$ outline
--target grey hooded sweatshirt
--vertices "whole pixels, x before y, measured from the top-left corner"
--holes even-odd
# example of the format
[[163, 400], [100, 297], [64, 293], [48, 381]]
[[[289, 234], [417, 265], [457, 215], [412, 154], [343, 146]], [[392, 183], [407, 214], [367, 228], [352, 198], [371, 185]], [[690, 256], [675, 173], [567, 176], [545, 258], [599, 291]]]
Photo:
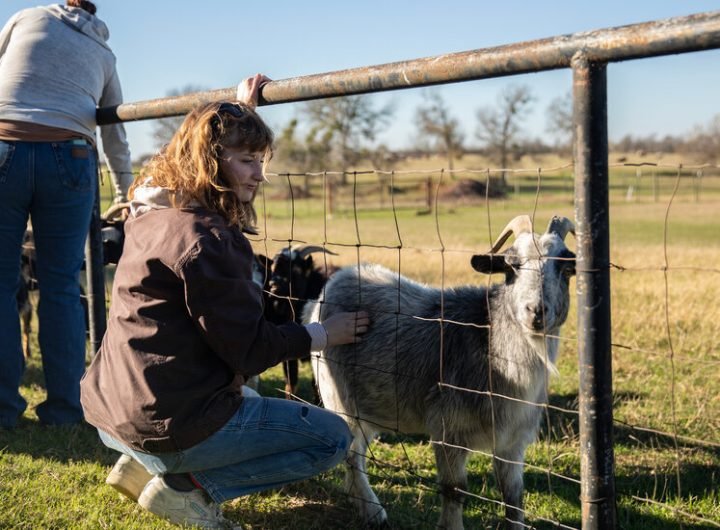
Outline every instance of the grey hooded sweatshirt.
[[[89, 138], [95, 139], [96, 107], [122, 104], [122, 93], [116, 70], [116, 58], [107, 44], [109, 32], [104, 22], [82, 9], [57, 5], [51, 5], [22, 10], [11, 17], [0, 33], [0, 120], [26, 122], [73, 131]], [[123, 124], [101, 126], [101, 137], [108, 164], [122, 190], [126, 191], [132, 180], [132, 169], [129, 149]]]

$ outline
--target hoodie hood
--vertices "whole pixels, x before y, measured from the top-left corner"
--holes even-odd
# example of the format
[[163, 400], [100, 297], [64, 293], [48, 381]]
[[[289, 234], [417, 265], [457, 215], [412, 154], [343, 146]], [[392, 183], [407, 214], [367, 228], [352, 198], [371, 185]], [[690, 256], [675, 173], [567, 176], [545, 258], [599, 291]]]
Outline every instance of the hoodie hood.
[[47, 6], [43, 6], [42, 8], [75, 30], [87, 36], [106, 48], [110, 49], [107, 43], [109, 36], [109, 31], [105, 23], [101, 20], [83, 9], [75, 7], [70, 7], [58, 4]]
[[130, 202], [130, 217], [137, 217], [152, 210], [171, 208], [172, 206], [170, 198], [170, 189], [153, 185], [151, 178], [148, 178], [139, 186], [134, 190], [132, 199]]
[[[137, 187], [133, 190], [133, 197], [129, 203], [129, 217], [136, 218], [150, 211], [174, 207], [171, 201], [171, 196], [172, 190], [162, 187], [154, 185], [152, 181], [152, 177], [148, 177]], [[258, 231], [253, 227], [242, 227], [242, 232], [253, 235], [258, 235]], [[190, 200], [186, 207], [194, 208], [201, 207], [201, 204], [195, 200]]]
[[[135, 188], [132, 199], [130, 202], [130, 217], [138, 217], [150, 211], [168, 208], [172, 208], [171, 195], [172, 191], [170, 189], [154, 185], [150, 176], [142, 184]], [[191, 207], [199, 207], [200, 205], [197, 201], [193, 200], [186, 206]]]

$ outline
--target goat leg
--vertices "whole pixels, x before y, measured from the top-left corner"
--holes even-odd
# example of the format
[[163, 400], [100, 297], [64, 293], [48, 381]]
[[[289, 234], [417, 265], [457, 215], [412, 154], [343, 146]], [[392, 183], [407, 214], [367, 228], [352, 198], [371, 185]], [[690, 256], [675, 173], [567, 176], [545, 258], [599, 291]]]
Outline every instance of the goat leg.
[[283, 363], [283, 368], [285, 383], [285, 395], [286, 399], [292, 399], [294, 395], [296, 395], [298, 383], [298, 370], [299, 364], [297, 360], [289, 360], [284, 362]]
[[442, 497], [442, 509], [440, 518], [437, 527], [449, 530], [463, 530], [463, 508], [464, 496], [462, 492], [467, 490], [467, 480], [466, 463], [468, 454], [466, 450], [440, 443], [435, 443], [434, 446], [439, 484]]
[[22, 331], [22, 346], [24, 355], [26, 360], [31, 357], [30, 343], [31, 325], [32, 320], [33, 306], [29, 298], [28, 288], [24, 276], [21, 281], [16, 295], [17, 305]]
[[356, 506], [366, 526], [375, 528], [387, 526], [387, 513], [370, 486], [366, 468], [366, 458], [369, 442], [374, 437], [375, 433], [357, 424], [351, 427], [354, 437], [346, 461], [347, 466], [345, 480], [345, 489], [350, 499]]
[[28, 307], [23, 309], [21, 314], [22, 324], [22, 343], [24, 355], [26, 360], [31, 359], [30, 336], [31, 332], [32, 306], [28, 303]]
[[524, 448], [512, 447], [497, 452], [493, 460], [494, 469], [505, 507], [505, 528], [509, 530], [518, 530], [526, 528], [524, 524], [523, 495], [523, 476]]

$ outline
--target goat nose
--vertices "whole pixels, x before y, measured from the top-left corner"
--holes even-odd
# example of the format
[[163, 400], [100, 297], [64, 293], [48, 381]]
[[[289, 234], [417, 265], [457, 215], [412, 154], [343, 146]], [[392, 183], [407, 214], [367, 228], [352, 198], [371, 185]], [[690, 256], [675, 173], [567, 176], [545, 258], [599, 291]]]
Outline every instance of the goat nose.
[[541, 315], [549, 312], [549, 305], [545, 303], [546, 304], [526, 304], [526, 311], [529, 313], [536, 313]]
[[531, 304], [526, 305], [526, 309], [529, 318], [532, 322], [532, 327], [537, 331], [544, 329], [544, 325], [546, 318], [548, 314], [548, 306], [540, 304], [537, 305]]

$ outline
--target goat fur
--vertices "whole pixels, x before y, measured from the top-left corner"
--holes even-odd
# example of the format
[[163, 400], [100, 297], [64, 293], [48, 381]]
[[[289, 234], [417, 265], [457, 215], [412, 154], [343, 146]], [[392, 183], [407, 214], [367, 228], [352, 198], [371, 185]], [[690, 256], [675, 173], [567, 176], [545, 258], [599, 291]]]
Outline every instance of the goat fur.
[[568, 278], [574, 273], [574, 256], [557, 233], [547, 232], [541, 236], [528, 233], [518, 234], [514, 245], [503, 254], [473, 256], [472, 266], [481, 272], [506, 272], [506, 282], [487, 286], [464, 286], [442, 290], [418, 283], [378, 265], [365, 264], [341, 269], [328, 281], [320, 301], [306, 304], [304, 321], [321, 321], [338, 312], [364, 310], [370, 314], [371, 326], [360, 343], [326, 348], [313, 362], [313, 368], [324, 406], [344, 416], [355, 436], [348, 457], [345, 487], [367, 524], [386, 524], [387, 514], [370, 487], [365, 469], [365, 453], [372, 438], [380, 431], [428, 434], [433, 444], [443, 502], [439, 528], [462, 529], [462, 492], [467, 489], [466, 461], [470, 450], [491, 453], [497, 481], [506, 507], [506, 521], [508, 528], [523, 528], [523, 468], [525, 448], [536, 438], [543, 405], [547, 402], [547, 384], [557, 356], [559, 329], [567, 317], [569, 306]]

